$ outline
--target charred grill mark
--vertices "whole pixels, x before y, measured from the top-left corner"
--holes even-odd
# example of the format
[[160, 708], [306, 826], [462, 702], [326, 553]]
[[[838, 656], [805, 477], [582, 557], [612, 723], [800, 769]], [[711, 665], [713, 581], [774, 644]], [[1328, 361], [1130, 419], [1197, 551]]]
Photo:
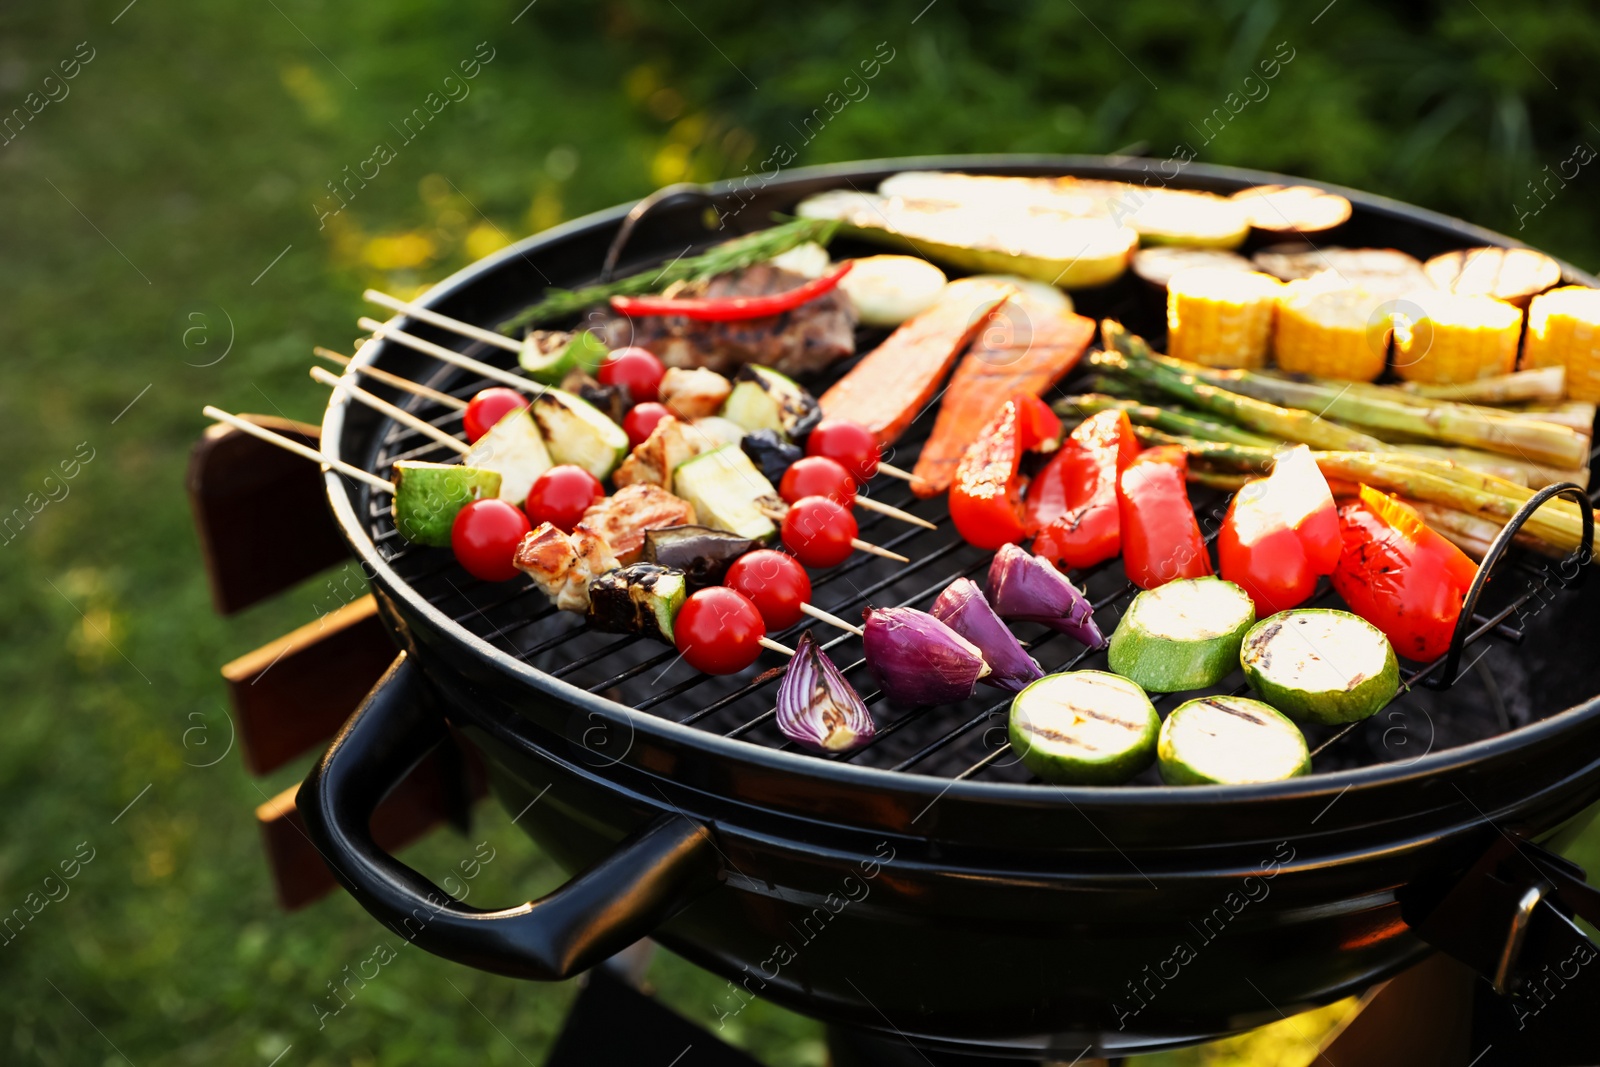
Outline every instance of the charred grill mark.
[[1264, 670], [1270, 668], [1272, 656], [1271, 641], [1281, 630], [1283, 624], [1279, 622], [1273, 622], [1251, 641], [1246, 653]]
[[1204, 698], [1200, 701], [1206, 706], [1259, 725], [1267, 725], [1270, 721], [1250, 709], [1238, 707], [1230, 702], [1215, 698]]

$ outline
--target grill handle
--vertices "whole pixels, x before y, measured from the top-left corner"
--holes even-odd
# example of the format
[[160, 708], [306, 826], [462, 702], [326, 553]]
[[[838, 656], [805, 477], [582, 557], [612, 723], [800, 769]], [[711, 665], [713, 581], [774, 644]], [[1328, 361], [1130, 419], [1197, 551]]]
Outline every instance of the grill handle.
[[298, 791], [296, 801], [312, 839], [337, 879], [368, 911], [396, 933], [429, 952], [472, 967], [512, 977], [544, 981], [564, 980], [584, 971], [647, 935], [719, 881], [718, 854], [707, 829], [680, 815], [661, 816], [618, 845], [615, 852], [539, 900], [492, 912], [467, 906], [383, 850], [374, 841], [368, 824], [378, 803], [429, 752], [447, 736], [443, 718], [432, 709], [428, 689], [419, 669], [402, 654], [373, 688]]

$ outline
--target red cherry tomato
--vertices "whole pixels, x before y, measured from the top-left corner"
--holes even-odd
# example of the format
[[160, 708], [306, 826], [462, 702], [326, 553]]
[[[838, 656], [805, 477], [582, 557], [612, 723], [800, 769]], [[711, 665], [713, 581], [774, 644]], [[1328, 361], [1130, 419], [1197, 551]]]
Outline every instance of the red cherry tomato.
[[848, 470], [836, 460], [821, 456], [808, 456], [795, 461], [783, 474], [780, 485], [780, 493], [784, 500], [791, 503], [808, 496], [824, 496], [837, 502], [848, 508], [854, 505], [856, 493], [856, 482]]
[[736, 560], [729, 569], [725, 581], [727, 586], [747, 597], [758, 609], [769, 631], [780, 631], [797, 623], [803, 616], [802, 606], [810, 601], [812, 592], [809, 578], [803, 566], [792, 556], [770, 549], [761, 549], [750, 552]]
[[631, 446], [636, 447], [649, 437], [660, 420], [672, 414], [665, 406], [657, 402], [652, 401], [636, 404], [624, 417], [622, 425], [628, 436]]
[[575, 465], [565, 464], [552, 467], [537, 478], [530, 489], [525, 505], [527, 518], [536, 526], [546, 521], [569, 534], [588, 508], [605, 497], [602, 484], [589, 472]]
[[519, 573], [513, 564], [515, 552], [526, 534], [532, 529], [529, 520], [520, 509], [502, 499], [490, 498], [471, 501], [459, 511], [452, 525], [451, 545], [457, 561], [474, 577], [487, 581], [508, 581]]
[[843, 562], [853, 551], [852, 541], [857, 537], [858, 526], [850, 511], [831, 499], [819, 495], [800, 499], [791, 505], [782, 523], [782, 537], [784, 545], [802, 563], [809, 567], [828, 568]]
[[625, 385], [634, 403], [658, 401], [659, 388], [665, 370], [660, 360], [651, 352], [643, 348], [630, 346], [612, 352], [598, 369], [597, 376], [602, 385], [609, 386]]
[[463, 423], [469, 442], [475, 442], [483, 436], [506, 415], [512, 411], [528, 407], [528, 401], [523, 395], [512, 389], [504, 387], [495, 387], [482, 390], [473, 397], [463, 414]]
[[831, 458], [838, 462], [860, 482], [866, 482], [876, 474], [881, 454], [876, 437], [863, 426], [846, 420], [824, 418], [811, 432], [806, 443], [807, 455]]
[[748, 598], [732, 589], [718, 586], [702, 589], [690, 595], [680, 607], [673, 623], [675, 645], [686, 661], [697, 670], [714, 675], [737, 673], [754, 662], [760, 651], [759, 641], [767, 632], [760, 611]]

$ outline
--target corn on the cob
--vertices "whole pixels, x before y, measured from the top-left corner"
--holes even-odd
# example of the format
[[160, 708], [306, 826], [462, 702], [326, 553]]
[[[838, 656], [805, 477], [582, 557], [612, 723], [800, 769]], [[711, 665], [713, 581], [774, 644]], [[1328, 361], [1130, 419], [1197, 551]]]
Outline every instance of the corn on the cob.
[[1214, 268], [1194, 268], [1175, 273], [1168, 283], [1168, 349], [1172, 355], [1208, 366], [1230, 368], [1259, 368], [1266, 364], [1277, 300], [1284, 285], [1265, 273]]
[[1589, 403], [1600, 402], [1600, 291], [1579, 286], [1567, 286], [1534, 297], [1530, 306], [1524, 365], [1528, 367], [1563, 366], [1566, 371], [1566, 391], [1569, 398]]
[[1285, 371], [1319, 377], [1370, 382], [1381, 374], [1385, 366], [1392, 320], [1382, 309], [1385, 299], [1379, 294], [1361, 287], [1340, 287], [1320, 279], [1293, 281], [1286, 286], [1278, 309], [1273, 344], [1277, 365]]
[[1458, 383], [1510, 372], [1515, 364], [1521, 329], [1522, 311], [1512, 305], [1487, 296], [1418, 290], [1398, 301], [1395, 319], [1395, 372], [1406, 380], [1431, 383]]

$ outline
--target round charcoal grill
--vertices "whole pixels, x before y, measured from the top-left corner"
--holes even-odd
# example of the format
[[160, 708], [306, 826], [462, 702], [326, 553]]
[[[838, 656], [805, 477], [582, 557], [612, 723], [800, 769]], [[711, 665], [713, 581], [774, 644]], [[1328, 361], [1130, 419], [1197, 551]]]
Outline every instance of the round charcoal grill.
[[[329, 473], [330, 506], [369, 574], [382, 612], [405, 652], [300, 791], [299, 807], [343, 884], [378, 918], [432, 952], [490, 971], [543, 980], [569, 977], [646, 935], [729, 980], [724, 1012], [758, 994], [827, 1021], [906, 1037], [922, 1046], [1037, 1059], [1043, 1049], [1143, 1050], [1215, 1037], [1359, 991], [1407, 966], [1453, 935], [1428, 924], [1431, 910], [1497, 839], [1560, 842], [1600, 795], [1600, 691], [1585, 638], [1598, 605], [1579, 568], [1510, 551], [1474, 608], [1454, 663], [1408, 664], [1406, 692], [1377, 717], [1342, 731], [1309, 729], [1315, 773], [1289, 782], [1247, 787], [1168, 788], [1150, 773], [1124, 788], [1064, 788], [1034, 781], [1004, 741], [1009, 698], [986, 688], [964, 704], [919, 710], [897, 706], [872, 685], [857, 638], [821, 626], [815, 634], [870, 705], [881, 729], [868, 746], [828, 758], [797, 751], [774, 727], [775, 655], [738, 677], [699, 676], [662, 645], [590, 631], [526, 583], [479, 584], [442, 551], [410, 546], [395, 533], [385, 496]], [[542, 901], [492, 913], [464, 906], [373, 845], [366, 820], [383, 793], [451, 731], [483, 754], [496, 796], [543, 846], [579, 875]], [[727, 229], [716, 232], [704, 196], [663, 196], [631, 228], [618, 270], [639, 270], [751, 228], [824, 188], [872, 188], [891, 172], [919, 168], [1148, 180], [1153, 168], [1095, 156], [892, 160], [800, 171], [759, 188], [718, 186], [708, 192]], [[954, 535], [942, 500], [921, 501], [882, 476], [871, 491], [940, 525], [929, 532], [862, 513], [862, 536], [912, 557], [909, 566], [861, 554], [813, 578], [817, 606], [850, 618], [866, 604], [926, 607], [954, 576], [981, 576], [990, 558]], [[628, 211], [619, 207], [533, 237], [440, 283], [421, 302], [446, 314], [492, 327], [546, 288], [594, 281]], [[1429, 212], [1341, 188], [1356, 213], [1328, 242], [1398, 248], [1417, 256], [1508, 239]], [[450, 460], [446, 451], [366, 408], [334, 400], [323, 422], [325, 448], [380, 474], [396, 459]], [[1131, 275], [1105, 290], [1075, 294], [1082, 314], [1114, 316], [1158, 342], [1163, 300]], [[386, 341], [356, 357], [462, 397], [490, 384]], [[1522, 926], [1495, 927], [1490, 913], [1482, 942], [1449, 946], [1506, 989], [1515, 989]], [[1017, 629], [1046, 670], [1104, 667], [1105, 658], [1038, 626]], [[1115, 560], [1079, 577], [1108, 633], [1134, 593]], [[1297, 178], [1192, 165], [1171, 186], [1222, 191]], [[403, 318], [403, 329], [505, 367], [508, 355]], [[366, 382], [449, 433], [461, 432], [456, 413]], [[1203, 526], [1214, 533], [1227, 497], [1194, 492]], [[932, 425], [928, 411], [895, 448], [904, 466]], [[848, 362], [807, 385], [818, 393]], [[1338, 604], [1325, 580], [1314, 604]], [[872, 251], [840, 239], [836, 254]], [[883, 336], [863, 331], [859, 353]], [[1567, 267], [1568, 281], [1597, 283]]]

